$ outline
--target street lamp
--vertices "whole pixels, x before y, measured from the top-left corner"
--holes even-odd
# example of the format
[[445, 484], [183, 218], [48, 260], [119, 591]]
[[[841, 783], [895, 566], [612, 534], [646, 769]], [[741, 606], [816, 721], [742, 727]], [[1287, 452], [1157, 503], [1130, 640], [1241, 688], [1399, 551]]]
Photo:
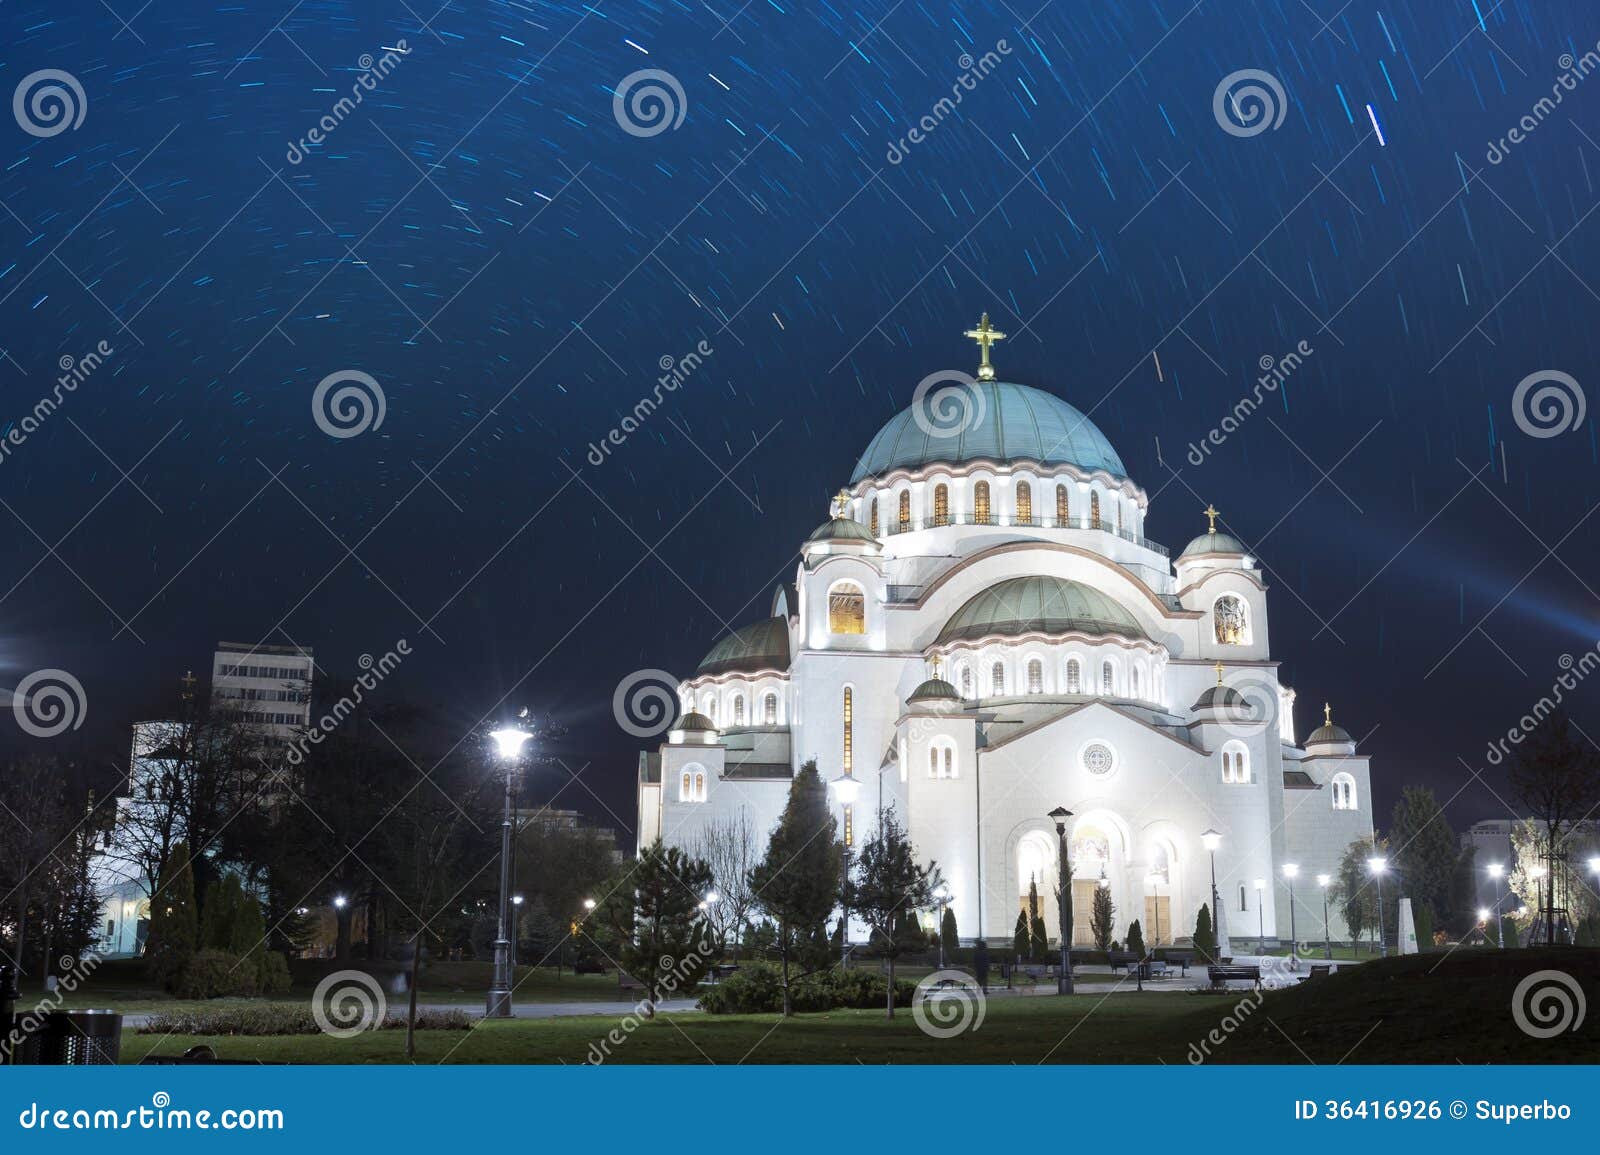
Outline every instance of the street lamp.
[[846, 901], [854, 831], [853, 820], [853, 807], [859, 795], [861, 783], [847, 772], [829, 782], [843, 809], [843, 833], [844, 851], [842, 858], [840, 939], [841, 943], [841, 965], [847, 964], [849, 954], [848, 931], [848, 907]]
[[1265, 879], [1257, 878], [1253, 884], [1257, 895], [1258, 917], [1258, 955], [1264, 955], [1264, 892], [1266, 885]]
[[498, 729], [490, 734], [496, 746], [497, 753], [505, 768], [505, 782], [500, 861], [500, 882], [497, 937], [494, 943], [494, 969], [492, 983], [487, 996], [486, 1017], [512, 1017], [511, 945], [509, 940], [510, 874], [511, 842], [513, 819], [513, 786], [515, 774], [524, 746], [533, 735], [521, 727], [514, 725]]
[[1367, 860], [1368, 868], [1376, 880], [1377, 896], [1377, 931], [1380, 948], [1380, 957], [1387, 957], [1387, 946], [1384, 922], [1383, 889], [1382, 881], [1388, 865], [1386, 857], [1374, 856]]
[[1332, 958], [1328, 911], [1328, 889], [1331, 883], [1331, 876], [1327, 874], [1319, 874], [1316, 879], [1321, 892], [1324, 917], [1324, 941], [1325, 959], [1331, 960]]
[[1153, 935], [1151, 942], [1152, 949], [1159, 945], [1160, 933], [1160, 907], [1159, 903], [1160, 895], [1159, 888], [1163, 879], [1159, 872], [1153, 871], [1147, 875], [1147, 883], [1152, 887], [1155, 901], [1153, 907], [1154, 916]]
[[1221, 922], [1222, 915], [1216, 879], [1215, 853], [1221, 843], [1222, 835], [1214, 829], [1208, 829], [1201, 834], [1202, 845], [1208, 851], [1210, 858], [1211, 882], [1211, 911], [1216, 954], [1220, 958], [1224, 952]]
[[1496, 941], [1499, 948], [1504, 950], [1503, 901], [1503, 882], [1505, 871], [1504, 865], [1499, 863], [1488, 864], [1486, 869], [1489, 875], [1496, 883], [1496, 901], [1494, 910], [1497, 927]]
[[1073, 816], [1071, 811], [1059, 806], [1049, 812], [1048, 816], [1054, 824], [1058, 837], [1058, 867], [1060, 959], [1058, 981], [1058, 994], [1064, 995], [1073, 994], [1073, 980], [1071, 970], [1069, 926], [1070, 922], [1071, 898], [1069, 885], [1066, 831], [1066, 820]]
[[1292, 863], [1285, 863], [1280, 867], [1287, 882], [1289, 905], [1291, 920], [1291, 934], [1290, 971], [1298, 970], [1299, 962], [1294, 900], [1294, 880], [1297, 876], [1299, 869], [1298, 864]]
[[932, 894], [939, 904], [939, 921], [937, 932], [939, 945], [938, 952], [940, 970], [944, 969], [946, 962], [943, 934], [944, 917], [951, 895], [947, 886], [941, 883]]
[[514, 970], [517, 965], [517, 951], [518, 929], [520, 925], [520, 908], [524, 902], [524, 896], [520, 893], [512, 896], [512, 902], [516, 910], [514, 915], [510, 942], [511, 950], [511, 966]]

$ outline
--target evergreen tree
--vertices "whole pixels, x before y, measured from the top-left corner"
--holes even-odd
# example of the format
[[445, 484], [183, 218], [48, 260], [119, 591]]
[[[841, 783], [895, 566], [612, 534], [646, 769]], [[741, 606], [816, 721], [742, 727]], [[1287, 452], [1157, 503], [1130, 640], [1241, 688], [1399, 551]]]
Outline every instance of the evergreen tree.
[[1042, 916], [1036, 915], [1031, 922], [1030, 933], [1033, 959], [1037, 962], [1049, 963], [1051, 957], [1051, 953], [1048, 940], [1046, 926]]
[[1013, 943], [1014, 961], [1019, 964], [1031, 956], [1031, 930], [1026, 909], [1019, 909], [1013, 932]]
[[1509, 914], [1500, 919], [1500, 939], [1506, 948], [1516, 948], [1521, 945], [1519, 931], [1515, 919]]
[[230, 951], [234, 936], [234, 925], [239, 912], [242, 892], [236, 875], [226, 874], [207, 885], [201, 917], [201, 942], [206, 949], [226, 952]]
[[1432, 790], [1424, 787], [1406, 787], [1394, 807], [1389, 837], [1395, 848], [1396, 866], [1415, 907], [1419, 910], [1425, 904], [1435, 910], [1448, 910], [1452, 885], [1460, 853], [1458, 839], [1447, 822]]
[[597, 913], [616, 939], [619, 960], [624, 969], [644, 986], [647, 1017], [654, 1014], [655, 1005], [664, 995], [691, 990], [715, 962], [720, 952], [716, 932], [703, 913], [703, 897], [713, 886], [712, 872], [704, 861], [692, 858], [676, 847], [666, 847], [659, 838], [608, 889], [609, 897]]
[[959, 947], [959, 938], [956, 917], [952, 908], [946, 906], [941, 920], [940, 933], [941, 947], [947, 963], [952, 962], [956, 957]]
[[1431, 905], [1425, 901], [1415, 903], [1413, 918], [1416, 937], [1419, 952], [1431, 951], [1434, 947], [1433, 934], [1435, 919]]
[[1141, 926], [1139, 920], [1134, 920], [1130, 925], [1128, 933], [1127, 950], [1133, 953], [1137, 958], [1142, 960], [1146, 953]]
[[940, 880], [936, 864], [920, 865], [913, 845], [892, 811], [881, 813], [878, 834], [862, 848], [856, 872], [847, 885], [846, 900], [849, 908], [873, 928], [875, 942], [889, 962], [886, 1017], [893, 1018], [895, 989], [895, 962], [904, 947], [904, 940], [895, 934], [895, 922], [912, 911], [928, 907]]
[[1100, 885], [1095, 887], [1090, 923], [1091, 933], [1097, 949], [1104, 951], [1109, 950], [1113, 941], [1115, 908], [1108, 886]]
[[1203, 903], [1199, 909], [1193, 934], [1193, 944], [1196, 951], [1205, 962], [1212, 962], [1217, 956], [1217, 943], [1210, 912], [1209, 905]]
[[153, 977], [165, 985], [174, 982], [199, 945], [199, 932], [194, 890], [194, 880], [187, 844], [181, 841], [175, 844], [169, 857], [159, 872], [155, 893], [151, 901], [151, 916], [145, 955], [147, 968]]
[[750, 873], [756, 905], [776, 923], [777, 945], [782, 962], [784, 1015], [791, 1014], [790, 963], [797, 955], [804, 965], [826, 965], [827, 949], [817, 950], [816, 942], [826, 943], [825, 922], [839, 904], [841, 891], [842, 848], [836, 840], [836, 824], [814, 759], [804, 764], [794, 778], [783, 814], [771, 835], [764, 860]]

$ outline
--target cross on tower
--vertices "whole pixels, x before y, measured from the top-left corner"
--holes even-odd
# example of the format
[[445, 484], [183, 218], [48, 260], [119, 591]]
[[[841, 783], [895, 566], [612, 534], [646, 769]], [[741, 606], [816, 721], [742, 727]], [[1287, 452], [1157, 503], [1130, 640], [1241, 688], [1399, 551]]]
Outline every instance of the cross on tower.
[[847, 490], [842, 488], [833, 498], [832, 507], [832, 515], [836, 518], [841, 518], [845, 516], [849, 505], [849, 494]]
[[1331, 704], [1325, 703], [1324, 709], [1325, 725], [1331, 727]]
[[179, 679], [182, 686], [182, 698], [186, 701], [192, 700], [195, 685], [197, 680], [190, 669]]
[[996, 342], [1006, 338], [1007, 334], [994, 329], [991, 324], [987, 311], [981, 317], [978, 328], [964, 332], [964, 336], [977, 342], [981, 351], [981, 358], [978, 374], [979, 380], [995, 380], [995, 372], [990, 359], [991, 346]]
[[1224, 666], [1219, 660], [1214, 666], [1217, 676], [1217, 685], [1220, 686], [1223, 684]]
[[1209, 523], [1208, 533], [1216, 534], [1216, 521], [1220, 513], [1212, 504], [1208, 503], [1207, 509], [1203, 510], [1203, 514], [1208, 517]]

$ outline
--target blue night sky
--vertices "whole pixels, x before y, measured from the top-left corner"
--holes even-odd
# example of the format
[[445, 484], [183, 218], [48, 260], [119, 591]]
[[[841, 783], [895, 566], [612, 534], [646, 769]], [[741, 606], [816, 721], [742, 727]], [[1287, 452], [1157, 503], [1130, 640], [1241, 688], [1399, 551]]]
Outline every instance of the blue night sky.
[[[0, 9], [4, 92], [44, 69], [68, 72], [82, 90], [82, 124], [35, 136], [13, 116], [0, 127], [0, 420], [15, 434], [61, 370], [104, 342], [113, 352], [0, 461], [0, 634], [6, 686], [45, 666], [71, 670], [87, 689], [86, 758], [122, 759], [128, 721], [170, 704], [183, 669], [204, 670], [216, 639], [309, 644], [335, 677], [406, 637], [414, 652], [391, 686], [467, 726], [524, 705], [567, 722], [565, 804], [631, 825], [635, 742], [612, 721], [613, 688], [644, 666], [686, 674], [725, 629], [756, 619], [867, 442], [928, 373], [975, 364], [963, 332], [985, 309], [1010, 338], [995, 350], [1002, 377], [1047, 388], [1093, 416], [1152, 499], [1149, 536], [1180, 549], [1212, 501], [1269, 572], [1273, 644], [1307, 732], [1326, 698], [1374, 757], [1379, 823], [1404, 782], [1432, 784], [1459, 824], [1507, 812], [1470, 771], [1573, 657], [1596, 646], [1596, 319], [1600, 314], [1600, 77], [1584, 69], [1600, 35], [1593, 5], [1519, 0], [1053, 3], [619, 3], [307, 2], [220, 6], [181, 0], [13, 0]], [[313, 421], [312, 391], [341, 369], [370, 374], [386, 398], [382, 426], [336, 439]], [[638, 69], [669, 72], [682, 92], [682, 123], [649, 136], [623, 131], [612, 92]], [[1277, 127], [1225, 132], [1212, 99], [1226, 75], [1266, 71], [1284, 93]], [[1304, 343], [1313, 351], [1280, 390], [1208, 455], [1189, 454], [1275, 359]], [[700, 341], [713, 352], [637, 431], [594, 465], [589, 450]], [[1544, 371], [1571, 375], [1555, 430], [1523, 431], [1512, 400], [1519, 381]], [[363, 60], [399, 48], [381, 78], [362, 89]], [[1590, 733], [1597, 693], [1585, 687], [1575, 717]]]

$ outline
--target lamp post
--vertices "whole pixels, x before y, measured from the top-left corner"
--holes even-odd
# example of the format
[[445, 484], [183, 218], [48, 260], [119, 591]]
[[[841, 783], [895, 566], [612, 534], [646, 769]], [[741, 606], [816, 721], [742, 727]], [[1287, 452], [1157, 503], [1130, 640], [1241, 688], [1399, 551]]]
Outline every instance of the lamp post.
[[1258, 955], [1264, 955], [1264, 892], [1266, 884], [1265, 879], [1257, 878], [1253, 883], [1257, 898], [1258, 914]]
[[1299, 963], [1298, 954], [1298, 945], [1295, 916], [1294, 895], [1294, 879], [1298, 876], [1299, 864], [1291, 863], [1284, 863], [1281, 868], [1288, 885], [1288, 895], [1291, 920], [1291, 946], [1289, 967], [1291, 971], [1297, 971]]
[[1049, 812], [1048, 816], [1054, 824], [1058, 837], [1058, 867], [1060, 959], [1058, 981], [1058, 994], [1068, 995], [1073, 993], [1073, 980], [1071, 970], [1069, 925], [1070, 921], [1071, 901], [1066, 838], [1066, 820], [1073, 816], [1071, 811], [1059, 806]]
[[849, 954], [848, 931], [848, 908], [846, 900], [849, 878], [851, 850], [853, 845], [854, 828], [853, 823], [853, 807], [859, 795], [860, 783], [847, 771], [830, 783], [843, 809], [843, 835], [844, 849], [842, 860], [840, 937], [841, 941], [841, 965], [847, 964]]
[[1504, 949], [1503, 902], [1503, 880], [1505, 871], [1504, 864], [1494, 863], [1487, 866], [1488, 875], [1496, 882], [1496, 900], [1494, 911], [1496, 926], [1496, 941], [1499, 949]]
[[1216, 953], [1219, 958], [1224, 954], [1221, 923], [1222, 913], [1216, 879], [1215, 853], [1220, 845], [1222, 837], [1219, 831], [1209, 828], [1201, 834], [1202, 844], [1210, 856], [1211, 888], [1211, 910]]
[[513, 818], [513, 786], [517, 767], [525, 744], [532, 736], [527, 730], [514, 725], [496, 730], [489, 735], [495, 741], [497, 753], [505, 767], [504, 800], [501, 843], [497, 938], [494, 944], [494, 966], [492, 982], [487, 998], [486, 1017], [511, 1017], [511, 948], [509, 940], [511, 839]]
[[1327, 874], [1318, 874], [1317, 879], [1318, 886], [1321, 890], [1324, 919], [1324, 958], [1332, 960], [1331, 941], [1329, 927], [1328, 896], [1328, 889], [1331, 883], [1331, 876]]
[[1384, 919], [1383, 888], [1382, 884], [1383, 876], [1388, 866], [1386, 857], [1374, 856], [1367, 860], [1368, 868], [1376, 880], [1377, 896], [1377, 931], [1380, 948], [1380, 957], [1387, 958], [1387, 946]]
[[1150, 945], [1152, 949], [1159, 945], [1160, 935], [1160, 885], [1163, 880], [1159, 872], [1151, 871], [1147, 877], [1148, 884], [1152, 887], [1154, 900], [1153, 908], [1154, 916], [1153, 935]]
[[511, 900], [514, 908], [512, 924], [512, 932], [510, 938], [510, 962], [513, 972], [517, 964], [517, 953], [518, 932], [520, 925], [520, 909], [524, 902], [524, 896], [519, 893], [513, 895]]
[[938, 954], [940, 970], [944, 969], [946, 964], [945, 947], [942, 933], [945, 913], [951, 896], [948, 887], [942, 883], [933, 893], [939, 904], [939, 921], [937, 932], [939, 945]]

